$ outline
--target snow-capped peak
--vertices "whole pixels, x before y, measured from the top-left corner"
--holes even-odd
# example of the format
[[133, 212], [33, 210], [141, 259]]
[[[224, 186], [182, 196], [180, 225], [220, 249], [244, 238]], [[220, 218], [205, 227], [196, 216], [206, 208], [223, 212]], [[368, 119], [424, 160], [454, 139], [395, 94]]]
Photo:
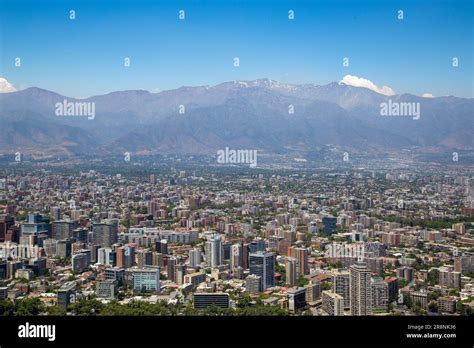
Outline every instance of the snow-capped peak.
[[0, 77], [0, 93], [6, 93], [15, 92], [16, 90], [16, 88], [4, 78]]

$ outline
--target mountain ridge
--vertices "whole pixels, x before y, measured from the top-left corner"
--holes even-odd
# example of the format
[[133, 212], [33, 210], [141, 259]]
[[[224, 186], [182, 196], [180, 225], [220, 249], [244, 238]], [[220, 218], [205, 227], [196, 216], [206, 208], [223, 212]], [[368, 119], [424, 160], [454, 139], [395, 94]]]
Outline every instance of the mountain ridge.
[[[324, 85], [306, 84], [288, 84], [265, 78], [253, 80], [224, 82], [213, 86], [187, 86], [154, 93], [144, 90], [117, 91], [81, 99], [64, 96], [54, 92], [36, 87], [0, 94], [0, 122], [7, 124], [16, 123], [15, 127], [8, 128], [8, 137], [0, 137], [0, 152], [25, 151], [33, 148], [46, 153], [62, 151], [69, 155], [94, 152], [112, 154], [127, 151], [134, 153], [199, 154], [215, 154], [217, 150], [226, 146], [255, 149], [269, 153], [286, 153], [302, 156], [313, 151], [315, 147], [330, 143], [344, 150], [360, 152], [380, 152], [412, 148], [445, 151], [456, 149], [472, 150], [474, 145], [468, 131], [472, 124], [473, 98], [449, 97], [427, 98], [405, 93], [387, 96], [370, 89], [335, 82]], [[65, 99], [72, 102], [87, 103], [94, 102], [96, 115], [93, 121], [83, 117], [56, 117], [55, 104]], [[380, 105], [388, 100], [399, 103], [419, 103], [421, 112], [419, 121], [409, 117], [381, 117]], [[41, 124], [41, 137], [34, 137], [34, 127]]]

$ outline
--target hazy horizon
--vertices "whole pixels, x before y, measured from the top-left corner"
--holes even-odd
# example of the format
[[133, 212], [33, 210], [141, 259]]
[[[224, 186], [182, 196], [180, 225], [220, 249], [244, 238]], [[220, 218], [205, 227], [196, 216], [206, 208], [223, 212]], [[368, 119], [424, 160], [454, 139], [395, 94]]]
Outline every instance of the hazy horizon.
[[[86, 96], [77, 96], [65, 95], [55, 90], [51, 90], [38, 86], [31, 86], [21, 89], [17, 89], [10, 91], [0, 91], [0, 93], [9, 93], [20, 92], [32, 88], [37, 88], [58, 94], [62, 96], [77, 99], [85, 99], [93, 97], [105, 95], [118, 92], [127, 92], [140, 91], [147, 92], [151, 94], [159, 94], [159, 93], [177, 90], [184, 88], [215, 88], [221, 85], [232, 83], [266, 81], [274, 82], [282, 86], [303, 86], [305, 85], [318, 87], [325, 86], [336, 83], [342, 85], [358, 88], [364, 88], [385, 96], [399, 96], [404, 94], [408, 94], [424, 98], [452, 97], [466, 99], [473, 99], [474, 97], [466, 97], [450, 94], [436, 96], [424, 93], [423, 95], [414, 94], [403, 91], [388, 95], [382, 93], [366, 85], [357, 85], [351, 84], [342, 80], [329, 82], [324, 84], [315, 82], [297, 83], [287, 83], [264, 77], [247, 80], [233, 80], [217, 82], [216, 84], [208, 85], [201, 85], [197, 84], [193, 85], [184, 85], [174, 88], [159, 90], [149, 90], [144, 88], [130, 89], [120, 89], [107, 91], [101, 94], [90, 95]], [[350, 75], [346, 75], [373, 83], [368, 79]], [[9, 82], [5, 77], [0, 77], [0, 81], [3, 79]], [[380, 88], [380, 87], [374, 84], [374, 86]], [[256, 87], [255, 85], [249, 87]]]

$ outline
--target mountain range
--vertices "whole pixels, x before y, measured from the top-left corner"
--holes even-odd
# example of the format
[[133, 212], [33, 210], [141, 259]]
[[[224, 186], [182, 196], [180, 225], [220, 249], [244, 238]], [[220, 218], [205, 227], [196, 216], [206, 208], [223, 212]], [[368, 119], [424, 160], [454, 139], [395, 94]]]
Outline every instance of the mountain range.
[[[237, 149], [254, 149], [271, 154], [288, 154], [303, 157], [323, 147], [331, 147], [361, 153], [378, 153], [411, 149], [422, 152], [438, 152], [474, 149], [473, 124], [474, 99], [462, 98], [452, 96], [428, 98], [407, 94], [386, 96], [369, 89], [334, 82], [326, 85], [300, 84], [287, 84], [267, 79], [249, 81], [231, 81], [212, 86], [185, 87], [154, 93], [142, 90], [119, 91], [83, 99], [66, 97], [53, 92], [35, 87], [0, 95], [0, 153], [22, 152], [40, 156], [89, 154], [104, 155], [116, 155], [126, 152], [138, 154], [204, 154], [215, 155], [218, 150], [227, 147]], [[56, 104], [64, 102], [95, 103], [95, 118], [56, 116]], [[420, 111], [419, 119], [408, 116], [381, 116], [381, 103], [419, 103]]]

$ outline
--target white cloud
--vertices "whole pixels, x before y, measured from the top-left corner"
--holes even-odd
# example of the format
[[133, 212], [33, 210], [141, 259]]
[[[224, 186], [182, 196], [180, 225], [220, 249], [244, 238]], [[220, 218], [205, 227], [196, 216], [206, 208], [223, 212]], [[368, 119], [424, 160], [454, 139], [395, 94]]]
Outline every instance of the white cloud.
[[376, 92], [387, 96], [391, 96], [396, 94], [393, 89], [389, 88], [391, 87], [385, 86], [379, 87], [369, 80], [364, 78], [360, 78], [356, 76], [350, 75], [346, 75], [340, 82], [340, 83], [356, 87], [361, 87], [369, 89]]
[[429, 93], [425, 93], [421, 96], [424, 98], [434, 98], [433, 94]]
[[4, 93], [15, 92], [16, 90], [17, 89], [4, 78], [0, 77], [0, 93]]

